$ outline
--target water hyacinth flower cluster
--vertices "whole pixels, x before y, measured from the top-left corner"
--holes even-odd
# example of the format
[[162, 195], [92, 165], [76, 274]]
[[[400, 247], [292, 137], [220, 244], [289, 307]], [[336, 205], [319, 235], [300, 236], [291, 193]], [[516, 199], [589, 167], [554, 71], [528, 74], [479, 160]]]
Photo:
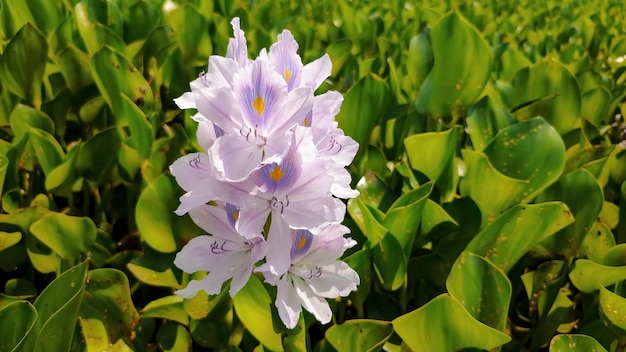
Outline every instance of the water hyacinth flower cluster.
[[186, 192], [176, 213], [181, 216], [187, 214], [208, 234], [192, 239], [176, 256], [175, 265], [188, 273], [203, 271], [209, 272], [204, 278], [192, 281], [176, 294], [190, 299], [200, 290], [216, 295], [229, 283], [229, 292], [232, 297], [246, 284], [253, 272], [262, 273], [266, 282], [277, 287], [276, 306], [281, 319], [288, 328], [295, 327], [303, 307], [323, 323], [328, 323], [333, 315], [325, 298], [345, 297], [359, 285], [359, 275], [340, 259], [345, 250], [355, 245], [354, 241], [344, 237], [350, 230], [341, 224], [347, 210], [341, 199], [357, 197], [358, 192], [350, 187], [351, 177], [346, 169], [356, 154], [359, 144], [342, 132], [335, 120], [343, 99], [340, 93], [333, 91], [315, 95], [315, 91], [330, 74], [331, 64], [328, 54], [304, 66], [297, 52], [298, 45], [291, 33], [285, 29], [269, 50], [263, 49], [255, 60], [248, 58], [247, 43], [237, 17], [231, 22], [235, 36], [230, 39], [226, 56], [210, 56], [207, 73], [190, 83], [191, 90], [175, 100], [180, 109], [197, 109], [193, 118], [198, 124], [197, 139], [204, 152], [189, 154], [177, 160], [170, 168], [177, 181]]

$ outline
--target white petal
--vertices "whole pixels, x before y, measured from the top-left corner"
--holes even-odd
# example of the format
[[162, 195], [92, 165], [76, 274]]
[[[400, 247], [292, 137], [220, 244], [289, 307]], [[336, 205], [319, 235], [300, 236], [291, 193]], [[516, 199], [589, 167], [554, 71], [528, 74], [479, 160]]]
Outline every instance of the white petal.
[[222, 207], [203, 205], [188, 211], [193, 221], [200, 227], [216, 238], [223, 239], [243, 244], [244, 240], [235, 230], [228, 220], [226, 210]]
[[263, 153], [263, 149], [255, 144], [249, 143], [244, 137], [237, 135], [224, 135], [215, 142], [209, 151], [215, 166], [217, 172], [221, 174], [223, 180], [232, 181], [240, 181], [248, 177], [253, 170], [261, 165]]
[[215, 200], [217, 196], [213, 191], [213, 186], [204, 185], [200, 184], [190, 191], [186, 193], [179, 198], [180, 202], [181, 202], [179, 206], [175, 211], [176, 215], [182, 216], [192, 209], [205, 204], [212, 200]]
[[185, 92], [184, 94], [179, 97], [174, 99], [174, 101], [179, 108], [182, 109], [191, 109], [191, 108], [195, 109], [196, 107], [195, 100], [195, 96], [193, 92]]
[[315, 90], [322, 84], [324, 80], [330, 76], [332, 69], [332, 63], [327, 53], [323, 56], [312, 62], [304, 66], [303, 69], [301, 83], [303, 85], [313, 86]]
[[271, 223], [267, 241], [268, 245], [268, 252], [266, 258], [266, 263], [270, 271], [275, 275], [279, 276], [288, 271], [291, 264], [290, 250], [292, 246], [292, 236], [290, 228], [284, 220], [274, 212], [272, 215]]
[[264, 225], [270, 213], [270, 204], [266, 201], [252, 201], [247, 204], [242, 204], [242, 208], [240, 210], [240, 215], [236, 225], [237, 231], [245, 237], [250, 238], [258, 235], [262, 233]]
[[304, 279], [298, 277], [294, 277], [293, 282], [297, 296], [304, 308], [315, 316], [315, 318], [323, 324], [329, 323], [332, 317], [332, 311], [331, 311], [327, 301], [323, 298], [315, 294]]
[[301, 305], [296, 295], [295, 289], [292, 285], [290, 276], [286, 274], [286, 277], [278, 282], [277, 287], [277, 296], [275, 304], [281, 319], [287, 328], [292, 329], [296, 326], [298, 320], [302, 309]]
[[337, 261], [335, 263], [321, 267], [322, 272], [321, 276], [307, 281], [311, 288], [315, 293], [317, 295], [328, 298], [335, 298], [339, 296], [345, 297], [351, 292], [356, 290], [360, 280], [357, 272], [352, 269], [345, 262]]
[[176, 179], [177, 182], [186, 192], [191, 190], [200, 184], [207, 182], [206, 187], [210, 187], [210, 179], [215, 178], [215, 172], [211, 166], [211, 162], [209, 156], [204, 153], [193, 153], [184, 156], [178, 159], [169, 167], [172, 174]]

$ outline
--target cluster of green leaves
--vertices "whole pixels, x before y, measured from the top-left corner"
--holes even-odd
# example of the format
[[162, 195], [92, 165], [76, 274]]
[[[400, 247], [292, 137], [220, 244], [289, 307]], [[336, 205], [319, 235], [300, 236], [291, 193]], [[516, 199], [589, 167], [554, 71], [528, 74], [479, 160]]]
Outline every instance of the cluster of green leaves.
[[[621, 115], [626, 114], [626, 7], [620, 0], [541, 2], [528, 1], [428, 1], [413, 4], [402, 1], [244, 1], [0, 0], [0, 207], [0, 351], [305, 350], [328, 351], [403, 350], [426, 351], [485, 350], [622, 351], [626, 345], [626, 260], [626, 125]], [[173, 293], [192, 279], [172, 265], [174, 254], [201, 231], [187, 218], [174, 215], [182, 191], [166, 169], [179, 156], [199, 149], [189, 112], [182, 112], [172, 103], [205, 68], [210, 54], [224, 55], [231, 32], [229, 20], [240, 16], [251, 54], [272, 43], [283, 28], [292, 30], [306, 63], [328, 52], [333, 62], [332, 76], [320, 89], [346, 93], [338, 124], [362, 146], [350, 170], [362, 195], [348, 203], [347, 224], [358, 243], [344, 258], [361, 276], [360, 288], [345, 299], [330, 302], [336, 317], [331, 326], [321, 326], [307, 313], [292, 332], [284, 329], [271, 306], [276, 294], [255, 275], [233, 300], [226, 294], [182, 299]]]

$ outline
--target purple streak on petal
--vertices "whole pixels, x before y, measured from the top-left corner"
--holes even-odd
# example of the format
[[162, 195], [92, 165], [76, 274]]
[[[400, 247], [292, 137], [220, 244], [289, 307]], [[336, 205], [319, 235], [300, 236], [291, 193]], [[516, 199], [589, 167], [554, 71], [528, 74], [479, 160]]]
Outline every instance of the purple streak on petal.
[[276, 72], [284, 78], [288, 85], [288, 90], [290, 91], [294, 88], [300, 86], [301, 74], [303, 66], [300, 56], [297, 53], [298, 45], [293, 36], [288, 30], [283, 30], [283, 32], [278, 35], [278, 41], [270, 47], [269, 58]]
[[306, 230], [292, 230], [292, 235], [293, 241], [290, 253], [292, 261], [293, 261], [295, 257], [300, 256], [306, 253], [309, 249], [313, 240], [313, 235], [310, 231]]
[[267, 61], [257, 59], [251, 64], [242, 69], [234, 78], [234, 93], [240, 109], [243, 119], [249, 129], [256, 133], [263, 133], [268, 125], [274, 124], [274, 120], [281, 115], [281, 111], [286, 103], [287, 99], [287, 85], [280, 75], [279, 75], [271, 69]]
[[296, 149], [292, 147], [280, 163], [274, 163], [265, 165], [252, 173], [252, 179], [261, 191], [272, 195], [278, 193], [283, 194], [289, 190], [296, 182], [300, 178], [301, 170], [301, 159]]
[[239, 217], [239, 208], [236, 206], [230, 203], [226, 203], [225, 207], [227, 216], [229, 222], [233, 228], [234, 230], [236, 222]]

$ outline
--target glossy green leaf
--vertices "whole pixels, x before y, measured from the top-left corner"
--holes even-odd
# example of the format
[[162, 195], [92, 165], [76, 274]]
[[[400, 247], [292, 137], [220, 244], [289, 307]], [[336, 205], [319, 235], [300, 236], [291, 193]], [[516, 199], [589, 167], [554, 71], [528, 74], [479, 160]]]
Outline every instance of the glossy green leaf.
[[138, 1], [128, 8], [128, 16], [125, 16], [125, 21], [124, 36], [127, 42], [132, 42], [137, 40], [146, 39], [151, 32], [157, 27], [162, 17], [162, 13], [157, 4], [143, 1]]
[[603, 317], [610, 327], [615, 327], [622, 335], [626, 330], [626, 298], [620, 296], [610, 291], [604, 287], [599, 287], [599, 305], [602, 319]]
[[189, 317], [184, 309], [183, 298], [179, 296], [173, 295], [160, 298], [152, 301], [143, 308], [141, 312], [141, 318], [161, 318], [177, 322], [183, 325], [189, 325]]
[[69, 350], [76, 326], [79, 309], [84, 292], [88, 266], [88, 261], [85, 261], [63, 273], [44, 289], [39, 297], [35, 300], [34, 306], [37, 312], [37, 319], [32, 329], [24, 342], [23, 349], [35, 351], [58, 350]]
[[[412, 168], [426, 175], [429, 179], [433, 181], [439, 190], [444, 201], [451, 200], [455, 192], [458, 175], [457, 162], [455, 157], [460, 130], [460, 128], [453, 128], [443, 132], [431, 132], [418, 134], [407, 137], [404, 141], [405, 148]], [[426, 149], [430, 153], [423, 153]]]
[[104, 324], [101, 320], [97, 319], [91, 319], [87, 318], [79, 317], [80, 324], [82, 333], [86, 347], [88, 352], [95, 351], [100, 351], [109, 350], [110, 344], [106, 328]]
[[147, 248], [141, 256], [130, 261], [127, 266], [130, 272], [140, 281], [151, 286], [170, 287], [179, 289], [182, 288], [179, 284], [173, 269], [173, 263], [174, 255], [165, 256], [164, 254], [160, 254], [153, 253], [154, 250]]
[[59, 66], [68, 87], [72, 93], [77, 94], [83, 89], [84, 89], [94, 82], [89, 67], [89, 56], [76, 47], [74, 44], [69, 44], [57, 54], [57, 58]]
[[167, 322], [158, 329], [156, 338], [159, 344], [159, 347], [165, 352], [190, 351], [192, 347], [192, 340], [188, 331], [181, 325], [171, 322]]
[[494, 102], [489, 96], [485, 96], [470, 108], [466, 119], [468, 131], [475, 151], [482, 151], [485, 147], [497, 133], [515, 122], [515, 118], [501, 106]]
[[587, 259], [577, 259], [569, 275], [569, 278], [576, 288], [585, 293], [591, 293], [601, 288], [626, 280], [626, 266], [610, 266], [599, 264]]
[[14, 136], [17, 140], [21, 139], [24, 135], [29, 132], [29, 127], [37, 128], [50, 134], [53, 135], [55, 131], [54, 122], [48, 115], [41, 111], [26, 105], [19, 104], [12, 110], [10, 118], [11, 126]]
[[387, 290], [393, 291], [398, 289], [404, 285], [407, 265], [407, 259], [402, 245], [393, 234], [389, 233], [383, 236], [382, 240], [371, 247], [372, 258], [375, 271], [383, 287]]
[[25, 279], [19, 278], [14, 278], [8, 280], [5, 285], [5, 290], [6, 294], [24, 299], [34, 297], [37, 295], [37, 289], [32, 282]]
[[27, 336], [34, 325], [37, 318], [37, 311], [29, 301], [16, 301], [0, 309], [0, 331], [3, 331], [0, 335], [0, 351], [5, 352], [17, 350], [24, 339]]
[[167, 174], [163, 174], [144, 189], [137, 203], [135, 216], [142, 240], [155, 250], [165, 253], [170, 253], [174, 252], [195, 235], [200, 234], [201, 230], [192, 222], [188, 216], [184, 217], [177, 216], [174, 212], [179, 203], [178, 199], [183, 193], [173, 177]]
[[457, 299], [447, 294], [441, 294], [418, 309], [396, 318], [392, 323], [395, 331], [413, 351], [429, 351], [433, 350], [444, 351], [454, 351], [464, 348], [472, 347], [489, 350], [503, 345], [512, 339], [509, 336], [482, 323], [473, 318]]
[[610, 92], [601, 86], [583, 93], [582, 95], [581, 108], [581, 117], [591, 122], [596, 126], [600, 127], [607, 122], [608, 109], [611, 98]]
[[570, 352], [583, 351], [608, 352], [600, 343], [590, 336], [579, 334], [559, 334], [554, 337], [550, 343], [549, 352]]
[[9, 160], [5, 155], [0, 155], [0, 198], [3, 194], [3, 190], [6, 176], [8, 168]]
[[81, 254], [86, 252], [88, 247], [95, 241], [97, 234], [95, 225], [90, 218], [69, 216], [61, 213], [54, 212], [33, 223], [30, 228], [31, 233], [43, 243], [54, 251], [62, 258], [72, 260], [76, 258]]
[[15, 245], [20, 242], [22, 238], [22, 234], [19, 232], [13, 232], [9, 233], [9, 232], [0, 231], [0, 251], [4, 250]]
[[493, 328], [501, 331], [505, 330], [510, 299], [512, 290], [510, 281], [502, 271], [484, 258], [473, 253], [463, 252], [454, 263], [446, 281], [446, 287], [450, 295], [456, 298], [475, 319]]
[[26, 23], [16, 34], [5, 47], [0, 62], [0, 73], [3, 78], [2, 83], [3, 87], [24, 99], [37, 108], [41, 106], [42, 100], [41, 93], [41, 89], [46, 63], [48, 51], [48, 44], [45, 35], [42, 33], [30, 23]]
[[583, 241], [584, 237], [589, 231], [603, 207], [604, 199], [602, 190], [593, 176], [587, 171], [583, 169], [579, 169], [565, 175], [557, 182], [545, 190], [542, 194], [537, 197], [537, 201], [542, 202], [556, 200], [563, 201], [568, 207], [575, 220], [573, 224], [562, 230], [549, 239], [542, 244], [549, 250], [556, 253], [569, 253], [573, 254], [577, 253]]
[[377, 351], [381, 350], [382, 346], [391, 336], [393, 332], [393, 328], [390, 322], [374, 320], [355, 319], [332, 327], [326, 331], [325, 337], [337, 351]]
[[368, 296], [371, 290], [371, 286], [373, 278], [372, 273], [371, 255], [370, 250], [366, 247], [365, 247], [359, 251], [352, 254], [343, 260], [359, 274], [360, 282], [356, 291], [352, 292], [349, 297], [355, 306], [362, 307]]
[[559, 62], [551, 58], [547, 58], [537, 62], [534, 66], [519, 71], [513, 81], [512, 106], [518, 106], [525, 104], [531, 104], [522, 109], [517, 110], [514, 114], [519, 119], [527, 119], [537, 116], [541, 116], [561, 134], [565, 134], [578, 126], [581, 110], [581, 93], [575, 77]]
[[259, 279], [253, 275], [248, 282], [235, 296], [233, 300], [235, 312], [246, 328], [254, 337], [270, 350], [279, 351], [283, 350], [281, 339], [281, 335], [274, 331], [272, 321], [272, 315], [270, 307], [272, 303], [269, 294]]
[[118, 153], [121, 146], [121, 140], [118, 132], [114, 127], [100, 132], [92, 137], [82, 145], [76, 163], [76, 167], [82, 175], [95, 181], [99, 181], [113, 162], [117, 159]]
[[384, 81], [377, 77], [372, 75], [366, 75], [355, 84], [346, 94], [339, 113], [336, 117], [339, 127], [343, 129], [345, 134], [353, 138], [361, 146], [358, 153], [363, 153], [364, 149], [369, 143], [370, 137], [372, 130], [381, 117], [388, 92], [388, 88]]
[[445, 16], [432, 27], [430, 33], [434, 63], [432, 68], [420, 89], [416, 104], [418, 112], [436, 117], [454, 114], [456, 110], [463, 109], [475, 102], [483, 90], [489, 78], [493, 61], [490, 49], [486, 42], [468, 21], [455, 11]]
[[[548, 125], [543, 119], [538, 118], [512, 125], [500, 131], [485, 148], [483, 153], [463, 149], [463, 156], [467, 169], [465, 177], [461, 179], [460, 190], [462, 195], [468, 195], [475, 201], [483, 214], [483, 224], [489, 223], [502, 211], [519, 202], [525, 202], [533, 198], [542, 190], [558, 179], [564, 167], [565, 159], [563, 141], [553, 128]], [[485, 185], [489, 185], [490, 192], [485, 192]]]
[[103, 323], [107, 333], [109, 341], [116, 341], [120, 338], [125, 337], [130, 337], [134, 327], [139, 319], [139, 314], [134, 305], [131, 295], [128, 279], [124, 273], [116, 269], [108, 268], [92, 269], [88, 275], [85, 296], [80, 307], [80, 317], [87, 319], [97, 319]]
[[434, 63], [432, 45], [430, 39], [430, 32], [425, 29], [410, 39], [408, 55], [406, 59], [407, 72], [410, 83], [417, 88], [421, 87], [432, 67]]
[[416, 233], [422, 217], [422, 210], [432, 190], [432, 183], [429, 182], [416, 189], [409, 192], [401, 196], [394, 202], [386, 213], [382, 224], [388, 231], [394, 235], [404, 250], [406, 257], [410, 257]]
[[65, 153], [55, 138], [49, 133], [38, 128], [28, 127], [29, 140], [33, 148], [33, 150], [41, 167], [46, 175], [47, 175], [62, 163], [65, 157]]
[[484, 257], [506, 273], [526, 253], [539, 243], [574, 221], [571, 213], [563, 203], [557, 202], [539, 204], [517, 205], [505, 212], [473, 238], [466, 248], [467, 251]]

